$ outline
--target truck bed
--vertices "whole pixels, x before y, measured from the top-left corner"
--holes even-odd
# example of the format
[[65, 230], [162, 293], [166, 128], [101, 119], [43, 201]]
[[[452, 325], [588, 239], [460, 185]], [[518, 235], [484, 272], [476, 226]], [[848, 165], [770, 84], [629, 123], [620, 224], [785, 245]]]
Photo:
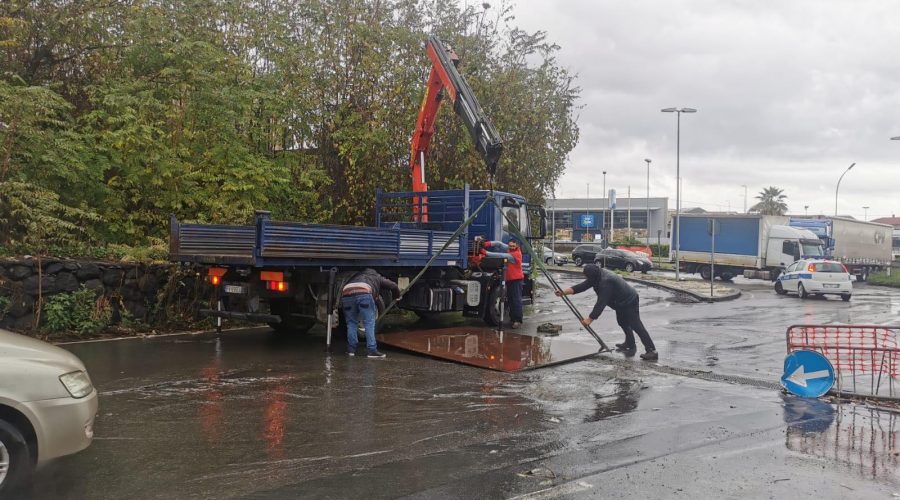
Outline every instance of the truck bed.
[[[256, 267], [318, 267], [322, 266], [387, 267], [423, 266], [452, 236], [453, 232], [403, 228], [382, 228], [273, 221], [265, 214], [258, 214], [254, 225], [237, 225], [183, 224], [173, 216], [170, 221], [170, 257], [171, 261], [204, 264], [241, 265]], [[460, 239], [452, 243], [433, 265], [465, 268], [467, 263], [467, 236], [465, 232]]]

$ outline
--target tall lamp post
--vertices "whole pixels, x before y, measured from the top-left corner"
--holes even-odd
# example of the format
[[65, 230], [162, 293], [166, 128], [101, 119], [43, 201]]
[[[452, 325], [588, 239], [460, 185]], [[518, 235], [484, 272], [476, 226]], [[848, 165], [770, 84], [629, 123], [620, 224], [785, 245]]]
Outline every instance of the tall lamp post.
[[[650, 247], [650, 198], [649, 194], [650, 184], [650, 169], [651, 159], [645, 159], [647, 166], [647, 185], [646, 208], [646, 224], [647, 246]], [[657, 252], [659, 251], [657, 248]]]
[[808, 211], [809, 205], [804, 205], [805, 215], [806, 216], [808, 216]]
[[676, 219], [675, 228], [676, 232], [675, 251], [675, 262], [676, 280], [680, 280], [680, 257], [679, 253], [680, 245], [680, 220], [681, 198], [680, 160], [680, 115], [683, 113], [696, 113], [698, 110], [691, 108], [664, 108], [660, 112], [669, 113], [676, 113], [677, 117], [676, 154]]
[[835, 210], [834, 214], [836, 218], [838, 214], [838, 195], [840, 184], [844, 176], [855, 166], [855, 161], [843, 172], [838, 181], [836, 186], [835, 199]]
[[867, 221], [867, 212], [870, 207], [868, 206], [864, 206], [862, 207], [864, 210], [864, 221]]
[[748, 196], [747, 185], [741, 185], [744, 189], [744, 200], [743, 211], [746, 215], [747, 211], [747, 200]]
[[[608, 238], [605, 233], [606, 233], [605, 224], [605, 212], [601, 203], [601, 208], [600, 212], [601, 218], [601, 247], [605, 241], [608, 246]], [[608, 212], [608, 195], [606, 192], [606, 177], [607, 171], [602, 171], [603, 177], [603, 188], [602, 197], [605, 195], [607, 203], [606, 202], [607, 207], [606, 209]]]

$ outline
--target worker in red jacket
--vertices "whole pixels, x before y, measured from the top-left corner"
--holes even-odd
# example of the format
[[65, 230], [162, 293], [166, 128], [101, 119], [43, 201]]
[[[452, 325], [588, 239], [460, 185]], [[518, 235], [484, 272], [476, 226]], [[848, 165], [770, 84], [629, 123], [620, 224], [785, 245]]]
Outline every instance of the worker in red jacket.
[[513, 329], [519, 328], [523, 320], [523, 308], [522, 299], [524, 283], [524, 273], [522, 267], [523, 262], [522, 253], [517, 240], [511, 238], [508, 244], [497, 241], [484, 241], [484, 248], [489, 249], [495, 249], [506, 253], [509, 257], [505, 272], [505, 278], [511, 325]]

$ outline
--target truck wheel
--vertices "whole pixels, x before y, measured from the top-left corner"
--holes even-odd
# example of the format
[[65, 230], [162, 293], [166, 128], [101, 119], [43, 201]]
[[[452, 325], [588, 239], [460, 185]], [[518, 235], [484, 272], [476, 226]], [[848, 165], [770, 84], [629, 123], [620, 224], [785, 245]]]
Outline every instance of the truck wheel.
[[798, 286], [798, 294], [801, 299], [807, 299], [809, 295], [802, 283], [801, 282]]
[[293, 314], [295, 308], [291, 299], [279, 299], [270, 301], [270, 313], [281, 317], [281, 322], [267, 324], [278, 334], [306, 334], [316, 323], [314, 318], [299, 317]]
[[[491, 289], [491, 290], [483, 320], [490, 326], [497, 326], [501, 323], [500, 310], [501, 292], [505, 291], [505, 287], [502, 287], [498, 284]], [[503, 321], [507, 321], [509, 318], [509, 309], [507, 303], [504, 307]]]
[[781, 282], [777, 281], [774, 287], [776, 293], [780, 295], [784, 295], [788, 293], [787, 292], [783, 287]]
[[414, 311], [420, 320], [424, 322], [434, 322], [439, 320], [441, 313], [433, 311]]
[[866, 282], [868, 279], [868, 275], [869, 273], [867, 268], [864, 268], [856, 277], [856, 281], [862, 282]]
[[34, 461], [27, 443], [19, 430], [14, 425], [0, 419], [0, 498], [5, 498], [15, 490], [26, 483], [33, 471], [33, 465]]
[[633, 264], [629, 262], [630, 263], [626, 263], [625, 267], [625, 271], [630, 273], [634, 271], [634, 266]]
[[574, 261], [575, 265], [580, 267], [583, 265], [583, 261], [581, 257], [582, 256], [576, 256], [574, 259]]
[[722, 281], [731, 281], [734, 279], [735, 275], [733, 272], [729, 271], [722, 271], [719, 276]]
[[841, 299], [846, 302], [849, 302], [851, 299], [851, 294], [841, 294]]
[[705, 280], [709, 280], [711, 276], [711, 270], [710, 266], [706, 265], [703, 265], [699, 267], [699, 273], [702, 279]]

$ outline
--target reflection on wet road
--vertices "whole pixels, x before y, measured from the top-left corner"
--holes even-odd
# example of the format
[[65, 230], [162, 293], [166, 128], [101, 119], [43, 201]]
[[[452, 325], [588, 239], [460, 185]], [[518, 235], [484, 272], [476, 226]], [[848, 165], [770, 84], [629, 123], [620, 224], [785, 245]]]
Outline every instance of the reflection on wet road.
[[416, 329], [379, 335], [377, 340], [384, 344], [429, 356], [498, 371], [515, 372], [564, 363], [587, 358], [598, 353], [599, 346], [587, 346], [580, 343], [532, 335], [523, 335], [513, 331], [474, 326], [422, 330]]
[[[539, 370], [510, 373], [485, 370], [392, 350], [383, 361], [324, 354], [322, 333], [282, 341], [262, 329], [243, 332], [69, 345], [85, 362], [102, 396], [94, 443], [87, 451], [55, 462], [39, 471], [32, 494], [36, 498], [379, 498], [409, 496], [422, 498], [571, 497], [820, 497], [873, 498], [899, 493], [897, 414], [861, 406], [802, 401], [759, 386], [703, 380], [664, 373], [651, 363], [601, 356]], [[668, 300], [665, 292], [640, 287], [643, 317], [661, 352], [661, 364], [776, 381], [784, 351], [784, 328], [795, 321], [834, 322], [848, 318], [882, 323], [896, 316], [897, 294], [885, 297], [861, 288], [850, 302], [785, 300], [749, 285], [742, 300], [729, 304], [683, 304]], [[535, 325], [548, 321], [565, 325], [559, 339], [597, 349], [594, 339], [578, 328], [567, 309], [544, 292], [521, 331], [533, 334]], [[606, 313], [594, 325], [607, 342], [620, 341], [614, 316]], [[595, 297], [587, 293], [575, 297], [577, 306], [588, 310]], [[456, 318], [432, 326], [438, 328], [478, 324]], [[410, 321], [393, 328], [419, 328]]]

